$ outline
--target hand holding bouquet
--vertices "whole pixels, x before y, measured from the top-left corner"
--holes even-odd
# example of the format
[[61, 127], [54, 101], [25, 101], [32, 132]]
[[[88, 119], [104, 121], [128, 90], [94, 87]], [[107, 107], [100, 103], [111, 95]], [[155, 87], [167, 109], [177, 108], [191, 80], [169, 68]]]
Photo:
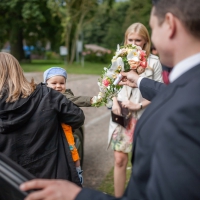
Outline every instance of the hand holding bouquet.
[[111, 101], [114, 96], [117, 96], [117, 94], [120, 90], [122, 86], [117, 85], [121, 79], [120, 76], [120, 72], [123, 71], [128, 71], [133, 70], [140, 74], [144, 72], [146, 67], [147, 67], [147, 63], [146, 52], [142, 50], [140, 46], [129, 44], [130, 45], [122, 46], [117, 45], [117, 50], [114, 57], [113, 57], [111, 61], [111, 65], [107, 68], [105, 66], [103, 73], [98, 81], [98, 85], [100, 90], [98, 96], [94, 96], [92, 100], [93, 104], [91, 105], [97, 107], [104, 105], [105, 105], [110, 101]]

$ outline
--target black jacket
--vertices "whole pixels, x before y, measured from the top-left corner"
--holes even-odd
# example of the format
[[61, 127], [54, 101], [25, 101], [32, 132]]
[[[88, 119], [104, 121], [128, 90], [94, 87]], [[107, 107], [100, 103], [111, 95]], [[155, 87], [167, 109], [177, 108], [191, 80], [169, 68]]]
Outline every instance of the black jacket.
[[162, 91], [164, 91], [165, 90], [167, 85], [163, 83], [158, 82], [147, 78], [143, 78], [141, 81], [139, 89], [140, 89], [143, 99], [144, 98], [150, 101], [152, 101], [155, 96]]
[[[199, 65], [189, 70], [169, 85], [154, 98], [141, 117], [138, 121], [134, 133], [134, 140], [132, 162], [133, 165], [132, 172], [129, 183], [122, 198], [117, 198], [120, 200], [200, 200], [200, 115], [200, 65]], [[76, 200], [100, 200], [112, 200], [117, 199], [99, 192], [84, 188], [78, 195]]]
[[17, 101], [13, 103], [5, 103], [6, 96], [0, 99], [0, 152], [3, 152], [13, 160], [37, 177], [46, 178], [57, 178], [70, 180], [80, 185], [80, 182], [72, 159], [70, 150], [61, 126], [61, 122], [68, 124], [74, 129], [79, 128], [84, 122], [84, 115], [82, 110], [75, 105], [60, 93], [42, 84], [39, 84], [34, 92], [27, 98], [21, 98]]

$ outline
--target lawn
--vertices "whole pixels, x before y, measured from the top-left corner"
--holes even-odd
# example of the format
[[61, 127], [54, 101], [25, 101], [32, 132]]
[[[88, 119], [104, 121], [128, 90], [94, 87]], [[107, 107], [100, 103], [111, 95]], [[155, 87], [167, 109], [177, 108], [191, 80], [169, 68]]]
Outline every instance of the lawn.
[[54, 66], [61, 67], [66, 69], [68, 73], [75, 74], [88, 74], [101, 75], [104, 67], [108, 67], [109, 65], [110, 64], [96, 63], [85, 62], [84, 65], [84, 66], [79, 63], [74, 62], [73, 64], [65, 64], [64, 61], [56, 60], [32, 60], [31, 63], [21, 63], [22, 69], [23, 67], [24, 72], [43, 72], [47, 69]]

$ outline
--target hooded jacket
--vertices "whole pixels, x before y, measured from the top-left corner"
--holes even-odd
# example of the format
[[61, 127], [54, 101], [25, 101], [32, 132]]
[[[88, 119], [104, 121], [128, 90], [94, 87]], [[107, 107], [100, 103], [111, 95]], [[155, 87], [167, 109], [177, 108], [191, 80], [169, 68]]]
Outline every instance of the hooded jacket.
[[84, 122], [84, 115], [82, 110], [66, 98], [65, 96], [41, 83], [42, 84], [37, 85], [36, 89], [29, 97], [20, 99], [13, 103], [5, 103], [6, 95], [0, 99], [0, 152], [2, 152], [37, 177], [44, 178], [53, 178], [69, 180], [79, 185], [81, 185], [72, 159], [70, 150], [61, 126], [61, 123], [65, 123], [69, 125], [74, 129], [79, 128]]

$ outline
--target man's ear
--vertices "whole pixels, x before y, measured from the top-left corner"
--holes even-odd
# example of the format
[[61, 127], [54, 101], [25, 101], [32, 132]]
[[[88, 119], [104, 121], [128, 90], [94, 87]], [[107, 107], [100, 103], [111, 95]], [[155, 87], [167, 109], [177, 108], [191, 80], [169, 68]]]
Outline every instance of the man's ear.
[[170, 39], [173, 38], [176, 33], [177, 26], [176, 23], [176, 18], [173, 14], [169, 13], [166, 13], [165, 18], [165, 22], [167, 26], [168, 34], [168, 35]]

